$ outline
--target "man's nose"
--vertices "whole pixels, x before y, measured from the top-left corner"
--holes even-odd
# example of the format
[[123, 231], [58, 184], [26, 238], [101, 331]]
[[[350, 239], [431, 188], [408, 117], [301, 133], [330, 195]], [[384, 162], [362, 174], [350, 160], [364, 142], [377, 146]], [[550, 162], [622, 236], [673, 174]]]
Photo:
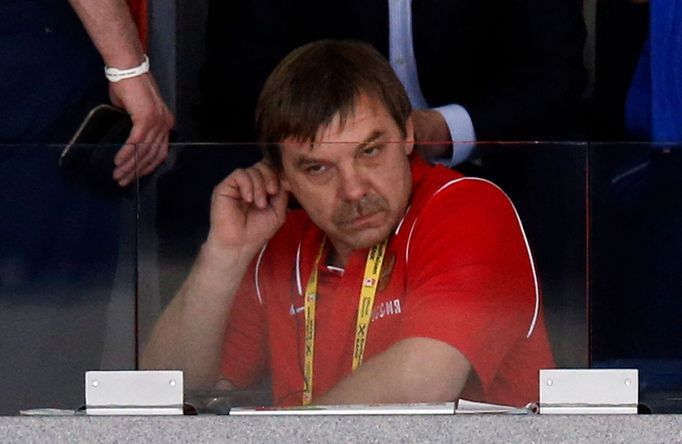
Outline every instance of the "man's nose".
[[361, 200], [367, 193], [368, 187], [368, 183], [367, 179], [363, 173], [355, 168], [349, 167], [350, 168], [341, 169], [339, 175], [339, 194], [342, 199], [350, 201]]

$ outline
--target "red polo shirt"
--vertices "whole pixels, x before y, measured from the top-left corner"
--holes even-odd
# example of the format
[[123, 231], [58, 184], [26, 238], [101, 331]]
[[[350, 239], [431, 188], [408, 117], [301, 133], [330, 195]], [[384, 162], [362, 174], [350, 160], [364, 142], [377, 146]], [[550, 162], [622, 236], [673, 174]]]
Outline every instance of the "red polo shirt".
[[[389, 242], [371, 319], [364, 357], [365, 362], [402, 339], [413, 337], [433, 338], [451, 344], [470, 361], [474, 373], [464, 387], [461, 398], [519, 406], [538, 399], [538, 369], [554, 367], [544, 325], [540, 295], [526, 238], [513, 205], [500, 189], [485, 180], [465, 177], [444, 167], [432, 167], [416, 157], [412, 162], [413, 190], [409, 208]], [[238, 387], [247, 387], [269, 372], [272, 377], [273, 397], [277, 405], [297, 405], [302, 403], [304, 328], [303, 296], [323, 235], [302, 210], [289, 212], [286, 222], [257, 258], [243, 281], [232, 308], [226, 333], [222, 368], [223, 376]], [[355, 251], [343, 270], [320, 264], [316, 320], [314, 376], [314, 397], [319, 397], [350, 373], [358, 303], [367, 253], [367, 249]]]

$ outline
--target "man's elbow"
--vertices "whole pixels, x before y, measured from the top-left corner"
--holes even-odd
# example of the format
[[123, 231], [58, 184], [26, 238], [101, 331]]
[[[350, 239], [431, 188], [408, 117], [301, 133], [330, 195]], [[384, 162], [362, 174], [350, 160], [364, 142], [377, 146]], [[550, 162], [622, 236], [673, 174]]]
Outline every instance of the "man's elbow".
[[421, 346], [419, 351], [405, 355], [407, 360], [401, 380], [402, 385], [401, 390], [405, 402], [444, 402], [457, 400], [471, 372], [471, 366], [468, 360], [455, 348], [442, 342], [424, 338], [420, 338], [415, 341], [427, 341], [428, 344], [412, 344]]
[[408, 403], [429, 402], [446, 402], [458, 399], [463, 388], [466, 378], [458, 374], [450, 375], [433, 375], [417, 377], [403, 388], [403, 392], [404, 402]]

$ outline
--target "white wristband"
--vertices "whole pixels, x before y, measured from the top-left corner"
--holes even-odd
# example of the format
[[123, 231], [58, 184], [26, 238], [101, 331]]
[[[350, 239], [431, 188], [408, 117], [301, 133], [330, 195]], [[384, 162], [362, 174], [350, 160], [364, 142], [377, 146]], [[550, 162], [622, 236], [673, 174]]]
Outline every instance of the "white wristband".
[[132, 68], [126, 69], [119, 69], [105, 66], [105, 75], [107, 79], [111, 82], [118, 82], [122, 80], [139, 76], [144, 74], [148, 72], [150, 67], [149, 62], [149, 58], [145, 54], [143, 63], [138, 66]]

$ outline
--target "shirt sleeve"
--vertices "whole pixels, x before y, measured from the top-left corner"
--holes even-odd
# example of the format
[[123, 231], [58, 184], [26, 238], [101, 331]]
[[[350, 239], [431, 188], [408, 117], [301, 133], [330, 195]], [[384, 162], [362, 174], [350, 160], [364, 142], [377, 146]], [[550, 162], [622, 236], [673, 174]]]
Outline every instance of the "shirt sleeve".
[[475, 154], [475, 149], [476, 136], [471, 118], [466, 109], [460, 105], [456, 104], [451, 104], [435, 108], [433, 109], [442, 115], [447, 125], [453, 145], [452, 155], [450, 159], [442, 159], [437, 162], [446, 166], [451, 167], [457, 165], [473, 158]]
[[246, 388], [259, 381], [266, 371], [267, 365], [266, 334], [264, 308], [257, 294], [255, 280], [256, 276], [254, 263], [244, 277], [233, 302], [225, 332], [221, 370], [223, 377], [228, 380], [236, 387], [241, 389]]
[[537, 314], [539, 299], [530, 253], [516, 212], [506, 195], [494, 185], [480, 179], [466, 179], [454, 183], [430, 198], [415, 223], [413, 235], [408, 247], [407, 295], [401, 337], [426, 337], [436, 339], [452, 345], [467, 358], [485, 391], [489, 388], [501, 364], [517, 342], [524, 339], [531, 329]]

